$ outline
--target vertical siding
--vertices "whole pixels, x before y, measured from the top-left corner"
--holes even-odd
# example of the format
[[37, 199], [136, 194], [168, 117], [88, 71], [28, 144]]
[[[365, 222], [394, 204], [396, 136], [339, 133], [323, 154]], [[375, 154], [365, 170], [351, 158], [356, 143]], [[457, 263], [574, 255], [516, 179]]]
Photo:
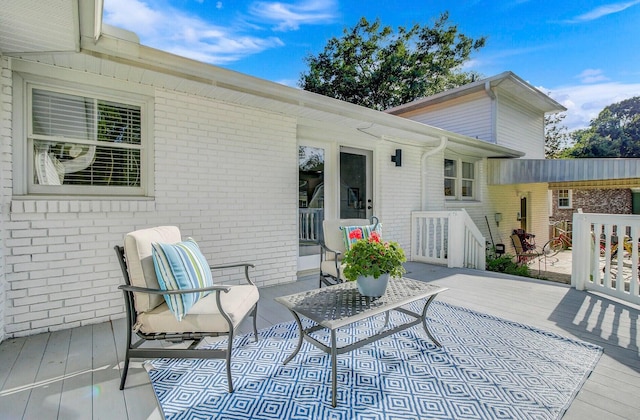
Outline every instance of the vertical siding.
[[524, 152], [527, 159], [544, 159], [544, 117], [541, 112], [532, 110], [525, 107], [505, 94], [498, 95], [497, 120], [497, 144]]
[[491, 143], [496, 142], [493, 130], [492, 107], [491, 99], [483, 92], [478, 92], [461, 98], [457, 98], [443, 103], [427, 106], [417, 111], [404, 114], [400, 114], [400, 116], [426, 124], [485, 141]]

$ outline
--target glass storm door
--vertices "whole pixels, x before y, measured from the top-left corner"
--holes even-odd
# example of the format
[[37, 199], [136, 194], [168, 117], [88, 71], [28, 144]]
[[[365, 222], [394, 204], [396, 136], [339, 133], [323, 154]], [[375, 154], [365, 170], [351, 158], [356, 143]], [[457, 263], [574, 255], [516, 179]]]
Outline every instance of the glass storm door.
[[322, 237], [322, 222], [324, 218], [325, 188], [325, 150], [321, 148], [301, 145], [299, 149], [299, 208], [298, 215], [299, 247], [298, 270], [300, 272], [313, 269], [319, 267], [319, 255], [320, 249], [318, 244]]
[[365, 150], [345, 147], [341, 147], [340, 152], [340, 167], [339, 171], [340, 179], [340, 193], [339, 210], [340, 218], [369, 218], [373, 215], [372, 180], [372, 152]]

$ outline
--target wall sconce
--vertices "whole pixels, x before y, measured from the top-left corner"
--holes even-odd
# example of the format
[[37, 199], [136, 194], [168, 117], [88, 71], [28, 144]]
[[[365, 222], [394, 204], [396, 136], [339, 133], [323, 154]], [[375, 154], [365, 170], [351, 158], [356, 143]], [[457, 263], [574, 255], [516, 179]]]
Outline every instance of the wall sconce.
[[494, 215], [494, 219], [496, 223], [497, 226], [499, 226], [499, 224], [502, 220], [502, 213], [495, 213]]
[[395, 155], [392, 155], [391, 157], [391, 161], [394, 162], [396, 167], [400, 167], [402, 164], [402, 150], [400, 149], [396, 149], [395, 151]]

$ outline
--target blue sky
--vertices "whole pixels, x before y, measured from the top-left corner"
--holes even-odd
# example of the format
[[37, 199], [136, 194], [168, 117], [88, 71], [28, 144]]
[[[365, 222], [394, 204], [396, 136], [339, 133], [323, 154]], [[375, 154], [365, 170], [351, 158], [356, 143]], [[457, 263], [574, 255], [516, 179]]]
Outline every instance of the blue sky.
[[321, 52], [328, 39], [342, 34], [344, 28], [354, 26], [363, 15], [370, 20], [380, 19], [383, 24], [391, 26], [431, 25], [443, 11], [450, 12], [450, 23], [457, 25], [460, 32], [474, 38], [487, 36], [486, 46], [474, 54], [465, 69], [477, 71], [487, 78], [509, 69], [568, 108], [564, 123], [570, 129], [583, 128], [607, 105], [640, 94], [640, 0], [582, 1], [512, 0], [475, 0], [451, 2], [418, 0], [296, 0], [274, 1], [236, 0], [104, 0], [104, 23], [136, 32], [142, 44], [286, 85], [295, 86], [301, 73], [306, 70], [304, 56]]

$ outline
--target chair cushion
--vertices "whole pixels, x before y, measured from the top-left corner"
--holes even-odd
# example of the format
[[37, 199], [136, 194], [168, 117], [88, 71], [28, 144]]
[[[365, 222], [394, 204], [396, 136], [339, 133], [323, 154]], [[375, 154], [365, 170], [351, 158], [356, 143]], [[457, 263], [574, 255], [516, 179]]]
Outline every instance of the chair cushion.
[[[206, 259], [193, 239], [189, 238], [185, 241], [173, 244], [159, 243], [152, 243], [152, 256], [159, 285], [162, 290], [179, 290], [192, 289], [213, 286], [213, 281], [210, 269]], [[178, 321], [182, 319], [198, 301], [211, 292], [164, 295], [166, 302]]]
[[[160, 289], [156, 275], [152, 256], [152, 242], [173, 243], [181, 242], [181, 235], [177, 226], [161, 226], [157, 227], [138, 230], [125, 235], [124, 248], [130, 282], [132, 286]], [[134, 293], [135, 297], [135, 308], [137, 313], [145, 312], [153, 309], [164, 302], [163, 295], [152, 295], [145, 293]]]
[[[340, 226], [340, 230], [342, 231], [344, 244], [345, 244], [345, 251], [349, 250], [351, 247], [357, 240], [369, 238], [370, 234], [374, 231], [378, 232], [379, 235], [382, 235], [382, 228], [381, 223], [376, 224], [378, 225], [372, 224], [373, 225], [353, 226]], [[360, 234], [359, 237], [355, 236], [351, 237], [352, 232], [360, 230]]]
[[[325, 246], [340, 253], [345, 253], [345, 242], [344, 242], [342, 230], [340, 230], [340, 226], [358, 226], [367, 225], [371, 222], [367, 219], [325, 219], [323, 222], [323, 234]], [[335, 259], [334, 253], [327, 253], [326, 259]]]
[[[140, 331], [147, 334], [152, 333], [175, 333], [198, 332], [229, 332], [228, 324], [217, 308], [216, 299], [216, 293], [214, 292], [199, 300], [183, 318], [179, 323], [165, 302], [151, 311], [139, 315], [138, 320], [141, 324]], [[250, 285], [231, 286], [229, 293], [221, 292], [221, 302], [223, 309], [230, 317], [234, 328], [238, 326], [258, 301], [259, 295], [257, 287]]]
[[[337, 273], [335, 260], [325, 260], [321, 262], [320, 270], [323, 275], [329, 275], [337, 279]], [[344, 270], [345, 264], [340, 263], [340, 279], [343, 281], [348, 281], [344, 275]]]

